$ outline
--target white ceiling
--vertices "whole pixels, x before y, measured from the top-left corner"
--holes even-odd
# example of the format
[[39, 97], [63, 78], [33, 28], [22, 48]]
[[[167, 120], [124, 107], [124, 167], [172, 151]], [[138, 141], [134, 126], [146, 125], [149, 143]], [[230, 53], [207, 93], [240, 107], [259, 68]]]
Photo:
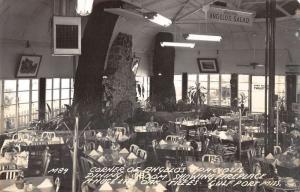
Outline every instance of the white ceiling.
[[[121, 31], [129, 31], [133, 34], [137, 44], [137, 48], [146, 49], [151, 46], [146, 45], [143, 41], [147, 42], [146, 38], [151, 39], [158, 31], [166, 31], [174, 33], [176, 39], [181, 40], [181, 33], [193, 32], [196, 33], [201, 32], [222, 34], [224, 40], [222, 44], [217, 46], [218, 49], [250, 49], [254, 47], [264, 49], [264, 44], [265, 26], [264, 19], [258, 19], [251, 27], [214, 23], [205, 23], [204, 16], [201, 7], [213, 0], [130, 0], [139, 4], [143, 8], [155, 11], [174, 20], [177, 23], [168, 28], [160, 27], [148, 22], [142, 21], [129, 21], [125, 18], [121, 18], [119, 29]], [[50, 46], [51, 40], [51, 17], [53, 13], [53, 6], [51, 0], [0, 0], [0, 43], [12, 43], [23, 42], [27, 40], [39, 46]], [[281, 48], [300, 47], [300, 41], [294, 35], [297, 30], [300, 30], [300, 17], [287, 15], [278, 19], [277, 28], [277, 43]], [[265, 0], [226, 0], [229, 7], [251, 10], [258, 9], [264, 7]], [[297, 0], [276, 0], [277, 4], [282, 13], [288, 3], [296, 3]], [[202, 46], [210, 48], [210, 45], [214, 49], [216, 45], [204, 44]], [[236, 41], [240, 41], [247, 42], [242, 45]], [[95, 4], [104, 0], [95, 0]], [[74, 12], [74, 7], [69, 8]], [[74, 3], [76, 0], [70, 0]]]

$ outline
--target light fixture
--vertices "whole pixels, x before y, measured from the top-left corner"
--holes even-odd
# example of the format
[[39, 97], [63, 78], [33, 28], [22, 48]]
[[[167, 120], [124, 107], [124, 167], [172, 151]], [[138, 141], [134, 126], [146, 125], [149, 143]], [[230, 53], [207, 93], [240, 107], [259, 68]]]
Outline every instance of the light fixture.
[[222, 38], [221, 36], [209, 35], [192, 34], [191, 34], [184, 34], [184, 38], [187, 40], [203, 41], [206, 41], [219, 42], [223, 39]]
[[158, 76], [162, 76], [162, 73], [158, 73]]
[[77, 0], [77, 4], [76, 11], [79, 15], [84, 16], [85, 16], [89, 15], [92, 11], [93, 5], [93, 1], [95, 0]]
[[172, 21], [168, 18], [161, 15], [155, 12], [148, 12], [150, 13], [146, 13], [145, 12], [144, 17], [147, 19], [152, 22], [162, 26], [167, 27], [171, 25], [172, 23]]
[[191, 43], [177, 42], [162, 42], [160, 43], [161, 47], [180, 47], [189, 48], [193, 48], [195, 47], [195, 43]]

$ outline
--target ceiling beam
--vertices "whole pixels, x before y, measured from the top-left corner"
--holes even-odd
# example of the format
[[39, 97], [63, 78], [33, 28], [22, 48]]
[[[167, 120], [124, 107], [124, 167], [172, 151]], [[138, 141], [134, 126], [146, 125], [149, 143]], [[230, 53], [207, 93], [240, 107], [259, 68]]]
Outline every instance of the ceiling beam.
[[276, 9], [278, 10], [287, 16], [289, 16], [290, 18], [291, 14], [290, 13], [286, 11], [283, 7], [277, 4], [276, 5]]
[[177, 18], [182, 11], [191, 0], [187, 0], [180, 8], [176, 13], [175, 15], [172, 19], [172, 21], [176, 21]]

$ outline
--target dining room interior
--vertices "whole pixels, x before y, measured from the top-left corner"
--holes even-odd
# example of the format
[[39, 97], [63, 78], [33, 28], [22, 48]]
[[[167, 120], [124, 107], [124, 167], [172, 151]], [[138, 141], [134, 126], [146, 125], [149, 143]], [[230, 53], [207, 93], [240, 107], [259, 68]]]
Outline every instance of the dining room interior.
[[94, 192], [99, 191], [166, 192], [300, 192], [300, 0], [4, 0], [0, 1], [0, 192]]

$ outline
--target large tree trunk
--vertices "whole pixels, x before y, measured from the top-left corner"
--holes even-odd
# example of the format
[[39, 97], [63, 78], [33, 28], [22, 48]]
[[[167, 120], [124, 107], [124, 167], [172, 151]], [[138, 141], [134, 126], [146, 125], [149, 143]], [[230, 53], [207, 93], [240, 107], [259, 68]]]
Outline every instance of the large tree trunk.
[[77, 106], [78, 111], [80, 114], [81, 120], [85, 119], [87, 112], [90, 112], [94, 114], [99, 114], [101, 111], [101, 101], [103, 89], [102, 88], [102, 77], [104, 70], [106, 57], [110, 41], [118, 16], [105, 12], [103, 8], [116, 7], [120, 7], [121, 2], [117, 1], [115, 2], [108, 2], [100, 3], [94, 7], [93, 11], [89, 17], [87, 22], [82, 40], [82, 54], [79, 58], [79, 60], [75, 78], [74, 102], [73, 106]]

